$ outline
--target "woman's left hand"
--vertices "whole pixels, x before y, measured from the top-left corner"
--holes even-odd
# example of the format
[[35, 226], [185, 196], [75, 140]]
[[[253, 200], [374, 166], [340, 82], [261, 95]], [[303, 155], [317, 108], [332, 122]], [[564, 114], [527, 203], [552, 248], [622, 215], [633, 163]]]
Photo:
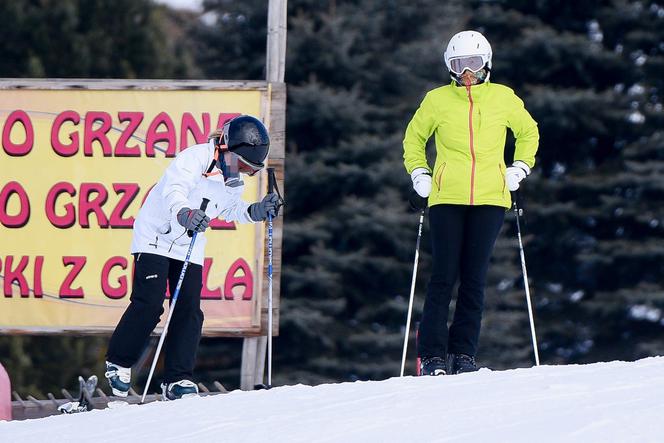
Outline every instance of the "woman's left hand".
[[505, 172], [505, 178], [507, 186], [510, 191], [514, 191], [518, 190], [520, 186], [520, 182], [530, 174], [530, 168], [524, 162], [520, 161], [515, 161], [512, 166], [507, 168]]

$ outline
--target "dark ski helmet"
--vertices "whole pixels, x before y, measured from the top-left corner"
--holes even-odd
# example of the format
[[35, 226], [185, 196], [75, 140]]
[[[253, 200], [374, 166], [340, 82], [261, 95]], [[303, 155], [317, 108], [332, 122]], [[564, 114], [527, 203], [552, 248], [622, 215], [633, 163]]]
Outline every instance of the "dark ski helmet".
[[223, 127], [223, 140], [229, 151], [237, 155], [241, 161], [245, 163], [257, 172], [265, 166], [265, 161], [268, 155], [270, 143], [269, 136], [267, 130], [261, 121], [254, 117], [247, 115], [241, 115], [226, 122]]

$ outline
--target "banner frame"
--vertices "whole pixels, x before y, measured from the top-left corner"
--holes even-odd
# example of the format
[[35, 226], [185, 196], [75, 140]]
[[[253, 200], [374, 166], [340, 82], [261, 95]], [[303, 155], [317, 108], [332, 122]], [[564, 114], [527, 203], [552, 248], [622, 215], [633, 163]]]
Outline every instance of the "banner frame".
[[[5, 78], [0, 80], [0, 90], [57, 90], [130, 91], [257, 91], [261, 93], [261, 118], [269, 128], [272, 143], [268, 164], [276, 169], [279, 189], [284, 190], [284, 156], [286, 87], [284, 82], [272, 82], [256, 80], [170, 80], [166, 79], [150, 80], [127, 79]], [[204, 330], [203, 337], [254, 337], [267, 335], [267, 287], [263, 283], [267, 267], [266, 250], [256, 253], [255, 270], [263, 270], [255, 275], [255, 285], [262, 295], [254, 306], [258, 312], [252, 318], [259, 319], [259, 323], [253, 321], [250, 328], [218, 328]], [[16, 335], [43, 335], [104, 336], [113, 332], [113, 328], [39, 327], [7, 327], [0, 325], [0, 333]], [[283, 225], [283, 217], [279, 217], [274, 223], [273, 270], [273, 289], [274, 311], [273, 334], [278, 335], [279, 327], [280, 285]], [[262, 241], [257, 242], [256, 249], [267, 249], [261, 246], [266, 244], [265, 225], [259, 222], [256, 226], [256, 236], [263, 235]], [[259, 180], [259, 189], [264, 190], [267, 186], [267, 181], [261, 173]], [[162, 326], [158, 326], [153, 332], [153, 336], [159, 334]]]

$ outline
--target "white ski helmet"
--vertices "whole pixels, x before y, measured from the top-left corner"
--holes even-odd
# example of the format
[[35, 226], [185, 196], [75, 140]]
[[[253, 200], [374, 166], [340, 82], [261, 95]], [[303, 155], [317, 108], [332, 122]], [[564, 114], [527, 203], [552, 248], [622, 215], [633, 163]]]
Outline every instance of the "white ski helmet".
[[492, 50], [488, 41], [480, 32], [469, 30], [456, 33], [450, 40], [444, 55], [444, 60], [452, 78], [456, 80], [463, 72], [467, 69], [475, 73], [486, 67], [488, 72], [485, 80], [488, 80], [491, 68]]

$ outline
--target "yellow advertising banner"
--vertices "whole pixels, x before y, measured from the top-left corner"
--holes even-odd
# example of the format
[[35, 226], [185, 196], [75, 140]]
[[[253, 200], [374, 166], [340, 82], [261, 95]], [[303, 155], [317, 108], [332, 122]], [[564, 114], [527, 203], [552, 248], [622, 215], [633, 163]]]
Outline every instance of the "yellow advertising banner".
[[[111, 332], [130, 301], [133, 259], [129, 252], [133, 220], [149, 191], [156, 183], [173, 157], [188, 146], [207, 141], [207, 135], [236, 114], [249, 114], [265, 119], [265, 89], [244, 87], [233, 89], [140, 89], [130, 90], [80, 89], [8, 89], [0, 91], [0, 128], [2, 132], [0, 161], [0, 330], [32, 332]], [[263, 237], [263, 224], [244, 225], [215, 220], [206, 234], [208, 238], [203, 276], [202, 305], [205, 317], [203, 334], [241, 334], [259, 331]], [[245, 178], [245, 201], [258, 200], [264, 177]]]

